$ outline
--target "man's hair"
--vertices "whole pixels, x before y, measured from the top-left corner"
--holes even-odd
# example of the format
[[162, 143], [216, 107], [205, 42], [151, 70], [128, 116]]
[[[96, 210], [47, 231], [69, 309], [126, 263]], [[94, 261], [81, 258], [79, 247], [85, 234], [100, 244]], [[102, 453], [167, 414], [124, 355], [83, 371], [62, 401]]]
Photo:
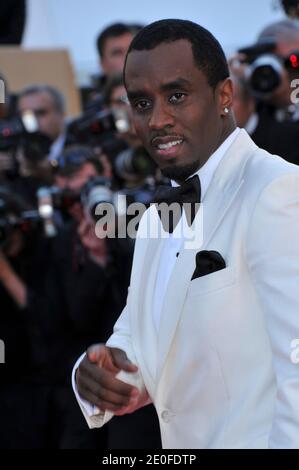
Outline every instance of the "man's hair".
[[299, 26], [298, 22], [287, 19], [272, 23], [264, 28], [260, 33], [258, 37], [258, 42], [263, 41], [267, 39], [270, 39], [278, 41], [282, 40], [288, 42], [286, 41], [290, 41], [295, 40], [299, 38]]
[[[179, 19], [166, 19], [152, 23], [144, 28], [136, 34], [131, 43], [127, 52], [126, 61], [130, 52], [134, 51], [151, 50], [163, 43], [170, 43], [181, 39], [185, 39], [191, 43], [194, 61], [196, 66], [205, 73], [209, 84], [214, 89], [218, 83], [229, 76], [229, 71], [228, 66], [224, 52], [221, 46], [214, 36], [205, 28], [193, 22]], [[124, 69], [125, 72], [126, 63]]]
[[108, 39], [117, 37], [121, 36], [125, 34], [132, 33], [133, 35], [134, 30], [133, 26], [128, 25], [124, 23], [113, 23], [103, 30], [98, 36], [96, 41], [97, 49], [98, 53], [101, 58], [103, 57], [104, 53], [105, 46]]
[[131, 31], [134, 36], [142, 29], [144, 28], [144, 24], [138, 23], [133, 23], [129, 25]]
[[53, 101], [54, 106], [57, 111], [63, 114], [65, 110], [65, 101], [63, 96], [60, 92], [60, 91], [53, 87], [49, 85], [39, 84], [35, 85], [31, 85], [23, 89], [19, 94], [18, 99], [20, 100], [21, 98], [34, 94], [47, 92], [50, 95]]
[[87, 163], [91, 163], [99, 174], [100, 176], [103, 172], [103, 166], [99, 159], [96, 155], [91, 147], [80, 145], [69, 145], [64, 151], [58, 158], [55, 174], [61, 176], [68, 177], [72, 176], [82, 169], [83, 166]]

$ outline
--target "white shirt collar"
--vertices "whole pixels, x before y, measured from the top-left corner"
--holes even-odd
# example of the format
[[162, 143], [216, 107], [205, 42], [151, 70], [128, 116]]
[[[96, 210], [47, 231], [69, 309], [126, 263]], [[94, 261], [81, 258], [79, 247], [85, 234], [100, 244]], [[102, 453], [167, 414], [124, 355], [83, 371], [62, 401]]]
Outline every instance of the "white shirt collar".
[[[201, 185], [201, 199], [203, 198], [207, 190], [216, 169], [224, 155], [230, 146], [236, 138], [240, 131], [240, 127], [237, 127], [214, 152], [200, 169], [188, 178], [190, 178], [196, 174], [199, 176]], [[176, 187], [180, 185], [171, 179], [171, 186]]]
[[49, 161], [56, 160], [60, 155], [62, 153], [66, 138], [66, 132], [64, 131], [59, 135], [55, 141], [51, 144], [50, 151], [48, 155], [48, 159]]

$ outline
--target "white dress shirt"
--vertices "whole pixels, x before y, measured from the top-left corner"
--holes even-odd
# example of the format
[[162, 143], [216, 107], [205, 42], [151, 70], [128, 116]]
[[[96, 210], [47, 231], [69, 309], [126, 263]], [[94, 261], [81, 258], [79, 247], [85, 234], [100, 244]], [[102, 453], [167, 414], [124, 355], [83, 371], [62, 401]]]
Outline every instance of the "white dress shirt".
[[[184, 212], [182, 218], [176, 227], [173, 233], [167, 239], [162, 251], [160, 259], [153, 302], [153, 319], [157, 333], [159, 328], [162, 306], [169, 280], [177, 259], [176, 255], [180, 250], [184, 242], [183, 236], [177, 236], [177, 231], [181, 231], [181, 233], [185, 233], [182, 229], [181, 224], [187, 224]], [[201, 185], [201, 201], [203, 201], [209, 185], [216, 169], [224, 155], [239, 133], [240, 129], [237, 127], [217, 149], [209, 158], [205, 164], [195, 173], [199, 176]], [[85, 356], [85, 352], [77, 361], [73, 369], [72, 380], [73, 389], [80, 406], [83, 407], [89, 417], [101, 414], [100, 410], [81, 398], [78, 393], [75, 380], [75, 373], [80, 363]], [[179, 186], [176, 182], [171, 181], [172, 186]]]

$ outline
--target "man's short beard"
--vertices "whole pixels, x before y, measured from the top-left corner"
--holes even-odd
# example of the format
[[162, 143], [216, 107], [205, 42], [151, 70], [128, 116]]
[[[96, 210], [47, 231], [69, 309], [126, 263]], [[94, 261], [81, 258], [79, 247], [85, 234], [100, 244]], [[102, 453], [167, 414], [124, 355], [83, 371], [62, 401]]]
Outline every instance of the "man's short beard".
[[166, 177], [177, 182], [181, 183], [197, 171], [198, 171], [199, 167], [199, 164], [196, 160], [195, 162], [182, 166], [170, 166], [163, 169], [161, 169], [161, 173]]

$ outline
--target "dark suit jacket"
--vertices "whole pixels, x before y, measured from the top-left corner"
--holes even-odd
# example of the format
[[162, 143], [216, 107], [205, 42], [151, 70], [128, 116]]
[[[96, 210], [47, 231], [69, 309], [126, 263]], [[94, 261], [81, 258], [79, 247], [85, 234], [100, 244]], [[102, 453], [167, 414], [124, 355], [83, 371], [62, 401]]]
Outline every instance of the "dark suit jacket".
[[258, 109], [258, 113], [259, 121], [257, 127], [251, 136], [253, 140], [257, 145], [270, 153], [278, 155], [291, 163], [299, 164], [299, 122], [278, 122], [275, 118], [275, 109], [269, 106], [262, 105]]

